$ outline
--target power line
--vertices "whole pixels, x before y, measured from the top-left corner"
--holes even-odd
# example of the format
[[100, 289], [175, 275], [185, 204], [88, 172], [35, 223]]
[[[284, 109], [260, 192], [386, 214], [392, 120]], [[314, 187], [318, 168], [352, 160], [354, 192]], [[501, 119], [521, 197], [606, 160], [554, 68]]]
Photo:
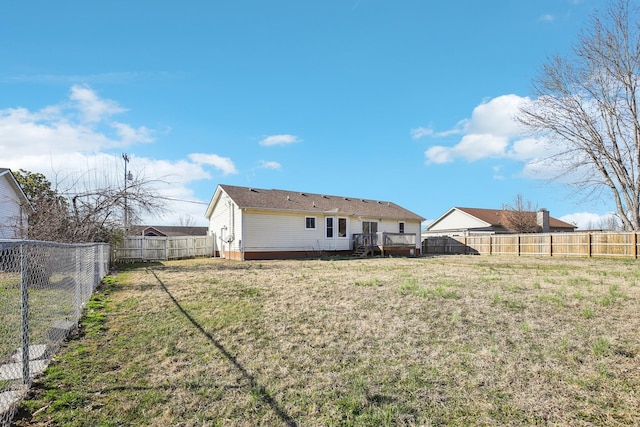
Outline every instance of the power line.
[[160, 199], [183, 202], [197, 204], [206, 205], [210, 204], [207, 202], [198, 201], [182, 199], [171, 197], [159, 197]]

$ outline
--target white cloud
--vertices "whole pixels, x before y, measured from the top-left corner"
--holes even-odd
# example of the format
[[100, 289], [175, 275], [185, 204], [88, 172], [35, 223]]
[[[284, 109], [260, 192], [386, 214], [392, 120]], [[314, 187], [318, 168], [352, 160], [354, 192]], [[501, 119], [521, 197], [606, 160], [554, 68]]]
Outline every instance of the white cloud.
[[[497, 97], [486, 101], [474, 108], [470, 118], [459, 121], [454, 128], [440, 132], [433, 131], [429, 134], [435, 138], [459, 134], [463, 135], [454, 146], [434, 145], [425, 151], [426, 164], [446, 163], [461, 159], [472, 162], [486, 158], [506, 158], [526, 162], [541, 156], [545, 149], [544, 145], [541, 141], [531, 138], [522, 138], [522, 130], [515, 118], [520, 106], [530, 99], [511, 94]], [[427, 136], [424, 132], [420, 136]]]
[[415, 140], [430, 136], [439, 137], [446, 137], [452, 135], [460, 135], [466, 133], [469, 123], [469, 119], [465, 119], [460, 121], [451, 129], [445, 131], [435, 132], [430, 126], [429, 128], [421, 127], [416, 128], [409, 130], [413, 140]]
[[607, 228], [607, 225], [614, 224], [619, 224], [619, 221], [614, 213], [599, 214], [587, 212], [579, 212], [562, 216], [558, 219], [577, 226], [579, 230], [590, 230]]
[[116, 131], [122, 142], [126, 145], [137, 143], [146, 142], [153, 142], [152, 131], [144, 126], [136, 129], [129, 125], [124, 123], [114, 122], [110, 124]]
[[259, 160], [260, 168], [266, 169], [279, 170], [280, 170], [282, 166], [281, 165], [280, 163], [273, 161], [269, 161]]
[[419, 139], [424, 137], [433, 135], [433, 129], [429, 128], [420, 127], [412, 129], [410, 131], [413, 140], [414, 139]]
[[233, 162], [230, 158], [226, 157], [222, 157], [216, 154], [211, 154], [195, 153], [188, 155], [190, 159], [197, 164], [201, 165], [203, 164], [210, 165], [221, 171], [225, 175], [233, 174], [237, 174], [238, 172]]
[[440, 137], [446, 137], [452, 135], [461, 135], [466, 133], [469, 125], [470, 119], [464, 119], [460, 121], [451, 129], [434, 133], [435, 136]]
[[433, 146], [428, 149], [425, 153], [426, 161], [428, 163], [434, 163], [438, 164], [449, 163], [453, 161], [454, 157], [451, 149], [447, 147], [439, 146]]
[[263, 146], [290, 145], [289, 144], [301, 142], [302, 140], [295, 135], [285, 134], [281, 134], [279, 135], [275, 135], [267, 136], [261, 140], [259, 144]]
[[101, 148], [119, 146], [121, 142], [98, 132], [91, 128], [79, 123], [75, 123], [62, 116], [54, 114], [54, 109], [49, 108], [45, 111], [33, 113], [23, 108], [0, 110], [0, 152], [5, 153], [10, 157], [25, 155], [37, 155], [53, 151], [96, 150]]
[[6, 157], [25, 157], [66, 152], [88, 152], [120, 148], [139, 143], [154, 142], [153, 131], [144, 127], [137, 128], [122, 122], [110, 121], [110, 116], [127, 111], [114, 101], [102, 99], [87, 86], [75, 86], [71, 88], [70, 101], [64, 104], [47, 106], [38, 111], [30, 111], [24, 108], [12, 108], [0, 109], [0, 152], [7, 153]]
[[503, 136], [512, 136], [519, 135], [522, 130], [519, 125], [514, 119], [519, 107], [528, 98], [523, 98], [513, 94], [496, 97], [481, 104], [475, 108], [470, 119], [466, 130], [470, 133], [488, 133]]
[[75, 102], [76, 106], [82, 117], [83, 121], [94, 123], [98, 122], [110, 117], [115, 114], [123, 113], [127, 110], [119, 106], [117, 102], [111, 100], [99, 98], [97, 94], [89, 87], [85, 85], [81, 86], [75, 84], [71, 89], [70, 99]]
[[494, 171], [493, 179], [498, 180], [502, 180], [505, 178], [503, 174], [502, 176], [502, 166], [498, 165], [492, 167], [493, 173]]
[[129, 169], [136, 175], [139, 173], [147, 177], [153, 178], [175, 187], [167, 190], [167, 192], [176, 191], [182, 191], [180, 187], [191, 182], [201, 180], [208, 179], [212, 176], [205, 170], [200, 163], [188, 161], [183, 159], [175, 161], [153, 159], [144, 157], [131, 156]]
[[532, 159], [542, 158], [549, 155], [549, 151], [544, 140], [532, 138], [516, 139], [511, 145], [507, 155], [509, 158], [520, 161], [529, 161]]
[[15, 170], [22, 169], [43, 174], [62, 193], [81, 191], [88, 186], [95, 188], [103, 186], [120, 187], [123, 183], [124, 162], [121, 156], [121, 151], [129, 151], [130, 160], [128, 167], [135, 177], [149, 182], [150, 190], [170, 199], [166, 202], [167, 216], [160, 218], [147, 218], [148, 222], [177, 226], [180, 217], [190, 216], [203, 226], [205, 206], [190, 202], [186, 203], [181, 201], [195, 199], [190, 184], [196, 181], [210, 179], [210, 174], [203, 166], [211, 163], [225, 173], [235, 173], [235, 167], [230, 160], [218, 156], [208, 158], [209, 162], [199, 163], [188, 159], [169, 161], [137, 156], [131, 153], [131, 148], [137, 144], [154, 142], [154, 131], [144, 126], [135, 126], [122, 120], [114, 121], [112, 116], [128, 111], [116, 102], [102, 98], [88, 86], [72, 86], [69, 97], [64, 103], [46, 106], [38, 110], [31, 111], [25, 108], [0, 108], [0, 140], [1, 166]]
[[555, 20], [555, 16], [551, 14], [544, 14], [539, 17], [540, 22], [541, 21], [546, 22], [552, 22]]
[[457, 145], [453, 149], [455, 155], [462, 157], [470, 161], [474, 161], [489, 157], [503, 157], [509, 140], [506, 137], [487, 133], [485, 134], [471, 134], [465, 135]]

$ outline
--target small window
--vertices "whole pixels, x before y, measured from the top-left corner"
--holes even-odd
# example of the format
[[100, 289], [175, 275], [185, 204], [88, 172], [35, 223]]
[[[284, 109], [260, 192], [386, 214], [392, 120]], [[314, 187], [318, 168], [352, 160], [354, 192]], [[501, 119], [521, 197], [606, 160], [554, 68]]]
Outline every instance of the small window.
[[333, 219], [335, 218], [329, 217], [327, 218], [326, 219], [326, 238], [333, 238], [334, 232], [334, 224]]
[[347, 237], [347, 219], [345, 218], [338, 218], [338, 237]]
[[308, 229], [315, 229], [316, 227], [316, 218], [314, 217], [305, 217], [305, 228]]
[[405, 233], [405, 223], [403, 222], [399, 222], [399, 233]]

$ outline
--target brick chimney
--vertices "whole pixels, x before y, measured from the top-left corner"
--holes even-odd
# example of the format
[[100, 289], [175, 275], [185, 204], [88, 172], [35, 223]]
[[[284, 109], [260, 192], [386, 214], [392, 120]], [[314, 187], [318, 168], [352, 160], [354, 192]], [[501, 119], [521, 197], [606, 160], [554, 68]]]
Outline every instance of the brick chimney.
[[548, 209], [542, 208], [537, 212], [537, 223], [541, 233], [546, 233], [550, 232], [549, 213]]

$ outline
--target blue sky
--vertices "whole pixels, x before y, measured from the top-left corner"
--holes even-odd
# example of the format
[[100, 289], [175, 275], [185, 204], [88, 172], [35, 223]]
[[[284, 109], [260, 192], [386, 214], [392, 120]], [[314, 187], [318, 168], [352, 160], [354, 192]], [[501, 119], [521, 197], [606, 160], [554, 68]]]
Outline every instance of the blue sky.
[[129, 167], [138, 178], [159, 179], [158, 190], [169, 199], [164, 217], [147, 219], [149, 223], [175, 225], [188, 217], [205, 226], [205, 208], [218, 183], [393, 201], [432, 221], [454, 206], [496, 208], [512, 203], [517, 194], [555, 216], [588, 228], [615, 209], [611, 199], [574, 197], [572, 189], [540, 179], [545, 174], [531, 170], [532, 161], [544, 155], [544, 146], [523, 136], [512, 120], [519, 104], [532, 96], [531, 82], [548, 56], [568, 52], [593, 11], [606, 8], [605, 0], [554, 0], [428, 1], [338, 0], [130, 1], [4, 1], [0, 8], [0, 166], [43, 173], [62, 190], [71, 186], [71, 179], [119, 181], [123, 174], [122, 152], [130, 155]]

